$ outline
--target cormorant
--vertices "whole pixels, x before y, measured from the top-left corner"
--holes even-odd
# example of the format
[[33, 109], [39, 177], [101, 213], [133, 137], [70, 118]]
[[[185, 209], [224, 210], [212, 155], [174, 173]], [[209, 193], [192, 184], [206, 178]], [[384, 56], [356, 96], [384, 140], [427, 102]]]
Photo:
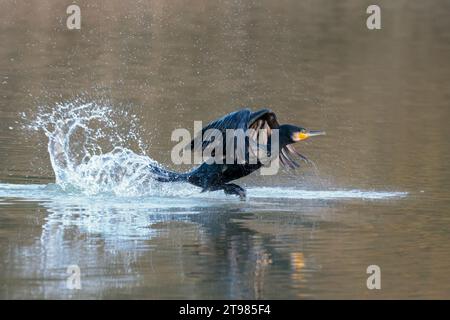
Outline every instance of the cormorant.
[[[237, 195], [244, 200], [247, 192], [242, 187], [230, 182], [248, 175], [266, 165], [259, 157], [256, 161], [250, 161], [250, 155], [254, 154], [254, 149], [248, 147], [259, 140], [261, 133], [266, 144], [257, 144], [257, 150], [263, 150], [271, 161], [277, 156], [282, 167], [294, 169], [299, 167], [298, 159], [308, 161], [308, 159], [299, 153], [293, 148], [292, 144], [310, 137], [325, 134], [321, 131], [311, 131], [304, 128], [288, 124], [280, 125], [274, 112], [268, 109], [264, 109], [254, 112], [249, 109], [242, 109], [226, 115], [206, 125], [198, 136], [187, 146], [194, 152], [203, 151], [214, 142], [208, 135], [209, 129], [215, 129], [223, 135], [221, 150], [224, 150], [222, 157], [223, 161], [210, 163], [206, 161], [199, 166], [186, 173], [179, 173], [167, 170], [160, 167], [150, 167], [151, 171], [155, 174], [157, 180], [163, 182], [173, 182], [180, 181], [187, 182], [202, 188], [202, 192], [209, 191], [223, 190], [227, 194]], [[245, 133], [252, 128], [256, 134], [250, 134], [246, 136], [244, 150], [240, 161], [236, 158], [233, 163], [226, 163], [226, 144], [231, 142], [225, 138], [228, 129], [241, 130]], [[274, 129], [278, 129], [278, 144], [273, 143]], [[272, 145], [276, 145], [277, 149], [272, 157], [271, 149]], [[233, 143], [235, 153], [239, 155], [239, 150], [235, 150], [239, 144]], [[195, 139], [200, 139], [200, 143], [196, 143]], [[195, 149], [198, 144], [201, 150]]]

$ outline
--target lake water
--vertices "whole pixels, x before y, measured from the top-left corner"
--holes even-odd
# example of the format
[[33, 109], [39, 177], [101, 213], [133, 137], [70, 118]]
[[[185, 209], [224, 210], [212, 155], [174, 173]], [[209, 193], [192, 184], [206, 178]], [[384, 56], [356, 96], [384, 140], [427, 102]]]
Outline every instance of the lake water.
[[[81, 30], [66, 30], [66, 4], [53, 1], [18, 2], [5, 0], [0, 3], [0, 259], [0, 299], [47, 298], [192, 298], [308, 299], [327, 298], [450, 298], [450, 129], [450, 3], [446, 1], [377, 1], [382, 11], [382, 30], [369, 31], [366, 27], [368, 1], [206, 1], [79, 1], [82, 19]], [[170, 159], [172, 131], [178, 127], [192, 129], [194, 120], [207, 122], [244, 106], [274, 109], [279, 121], [327, 131], [327, 135], [300, 143], [295, 147], [315, 163], [295, 172], [263, 177], [257, 173], [236, 182], [249, 190], [246, 202], [219, 192], [201, 193], [194, 187], [181, 184], [155, 184], [143, 175], [132, 175], [152, 160], [173, 170], [184, 171], [190, 166], [175, 166]], [[379, 265], [381, 272], [381, 290], [369, 290], [366, 285], [369, 265]], [[81, 290], [67, 288], [67, 268], [73, 264], [80, 268]]]

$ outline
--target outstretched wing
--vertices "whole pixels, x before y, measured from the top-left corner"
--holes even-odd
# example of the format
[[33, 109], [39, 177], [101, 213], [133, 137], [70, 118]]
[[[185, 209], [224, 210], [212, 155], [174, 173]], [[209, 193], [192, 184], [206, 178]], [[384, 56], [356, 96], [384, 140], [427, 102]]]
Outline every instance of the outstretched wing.
[[208, 124], [202, 128], [201, 132], [197, 134], [191, 142], [190, 145], [191, 150], [195, 152], [203, 152], [207, 146], [211, 143], [212, 133], [211, 129], [215, 129], [220, 131], [223, 137], [225, 137], [226, 131], [228, 129], [232, 129], [236, 130], [241, 129], [245, 131], [248, 127], [249, 120], [252, 113], [250, 109], [243, 109], [231, 113], [224, 116]]
[[[267, 145], [267, 142], [272, 133], [272, 129], [278, 129], [280, 125], [279, 124], [275, 114], [271, 110], [263, 109], [252, 114], [249, 127], [250, 128], [255, 130], [252, 137], [251, 137], [253, 141], [261, 142], [262, 140], [262, 145], [259, 145], [259, 148], [264, 148], [264, 145]], [[279, 157], [281, 165], [285, 168], [294, 169], [301, 167], [297, 159], [299, 158], [304, 161], [308, 162], [309, 160], [298, 152], [295, 149], [292, 145], [285, 145], [279, 152]], [[263, 136], [261, 140], [260, 137], [261, 133]]]
[[291, 145], [287, 145], [281, 149], [280, 152], [279, 157], [281, 165], [285, 168], [292, 169], [296, 169], [300, 167], [300, 165], [297, 159], [299, 159], [305, 162], [310, 163], [312, 162], [308, 159], [308, 158], [301, 154]]
[[[226, 150], [226, 141], [225, 137], [227, 128], [236, 130], [241, 129], [245, 131], [249, 129], [253, 129], [252, 134], [248, 136], [250, 143], [259, 143], [257, 147], [264, 148], [267, 144], [273, 129], [278, 129], [280, 125], [274, 112], [269, 109], [262, 109], [253, 113], [250, 109], [242, 109], [226, 115], [214, 121], [203, 127], [201, 132], [191, 141], [190, 146], [191, 150], [195, 152], [203, 152], [212, 141], [211, 131], [208, 129], [215, 129], [221, 132], [223, 139], [223, 150]], [[297, 158], [307, 161], [306, 157], [297, 152], [290, 144], [281, 148], [279, 154], [280, 162], [283, 167], [294, 169], [300, 166], [296, 159]], [[249, 151], [254, 150], [251, 147]], [[236, 155], [237, 150], [234, 151]]]

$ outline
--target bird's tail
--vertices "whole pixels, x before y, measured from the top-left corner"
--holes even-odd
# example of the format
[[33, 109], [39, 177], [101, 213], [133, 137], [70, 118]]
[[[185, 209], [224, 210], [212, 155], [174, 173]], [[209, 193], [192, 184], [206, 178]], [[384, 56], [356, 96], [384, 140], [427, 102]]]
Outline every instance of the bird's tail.
[[184, 173], [180, 173], [169, 170], [162, 167], [151, 165], [149, 167], [151, 172], [154, 176], [156, 181], [163, 182], [186, 182], [187, 180], [187, 175]]

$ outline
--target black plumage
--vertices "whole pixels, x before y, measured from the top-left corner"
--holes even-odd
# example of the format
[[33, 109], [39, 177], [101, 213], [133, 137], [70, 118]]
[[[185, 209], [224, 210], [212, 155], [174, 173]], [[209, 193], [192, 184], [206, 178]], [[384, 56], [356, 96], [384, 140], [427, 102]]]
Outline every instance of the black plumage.
[[[206, 125], [188, 146], [194, 152], [202, 152], [215, 150], [212, 146], [217, 146], [223, 150], [222, 154], [218, 155], [213, 152], [209, 153], [217, 161], [210, 163], [205, 160], [201, 165], [186, 173], [178, 173], [159, 168], [151, 170], [157, 175], [159, 181], [185, 181], [202, 188], [203, 191], [223, 190], [228, 194], [234, 194], [244, 198], [246, 194], [244, 189], [237, 185], [229, 182], [245, 176], [261, 168], [278, 157], [281, 167], [294, 170], [300, 166], [300, 160], [309, 161], [295, 150], [292, 144], [298, 141], [303, 140], [310, 136], [324, 134], [317, 131], [309, 131], [301, 127], [290, 125], [280, 125], [274, 112], [268, 109], [264, 109], [254, 112], [249, 109], [242, 109], [226, 115]], [[234, 147], [230, 139], [236, 139], [231, 135], [227, 138], [227, 131], [231, 129], [235, 132], [240, 130], [246, 135], [244, 148], [237, 148], [241, 146], [235, 140]], [[233, 150], [236, 156], [232, 162], [227, 162], [227, 154]], [[275, 138], [274, 129], [278, 129], [278, 144], [274, 144]], [[218, 135], [222, 137], [217, 143], [213, 143]]]

